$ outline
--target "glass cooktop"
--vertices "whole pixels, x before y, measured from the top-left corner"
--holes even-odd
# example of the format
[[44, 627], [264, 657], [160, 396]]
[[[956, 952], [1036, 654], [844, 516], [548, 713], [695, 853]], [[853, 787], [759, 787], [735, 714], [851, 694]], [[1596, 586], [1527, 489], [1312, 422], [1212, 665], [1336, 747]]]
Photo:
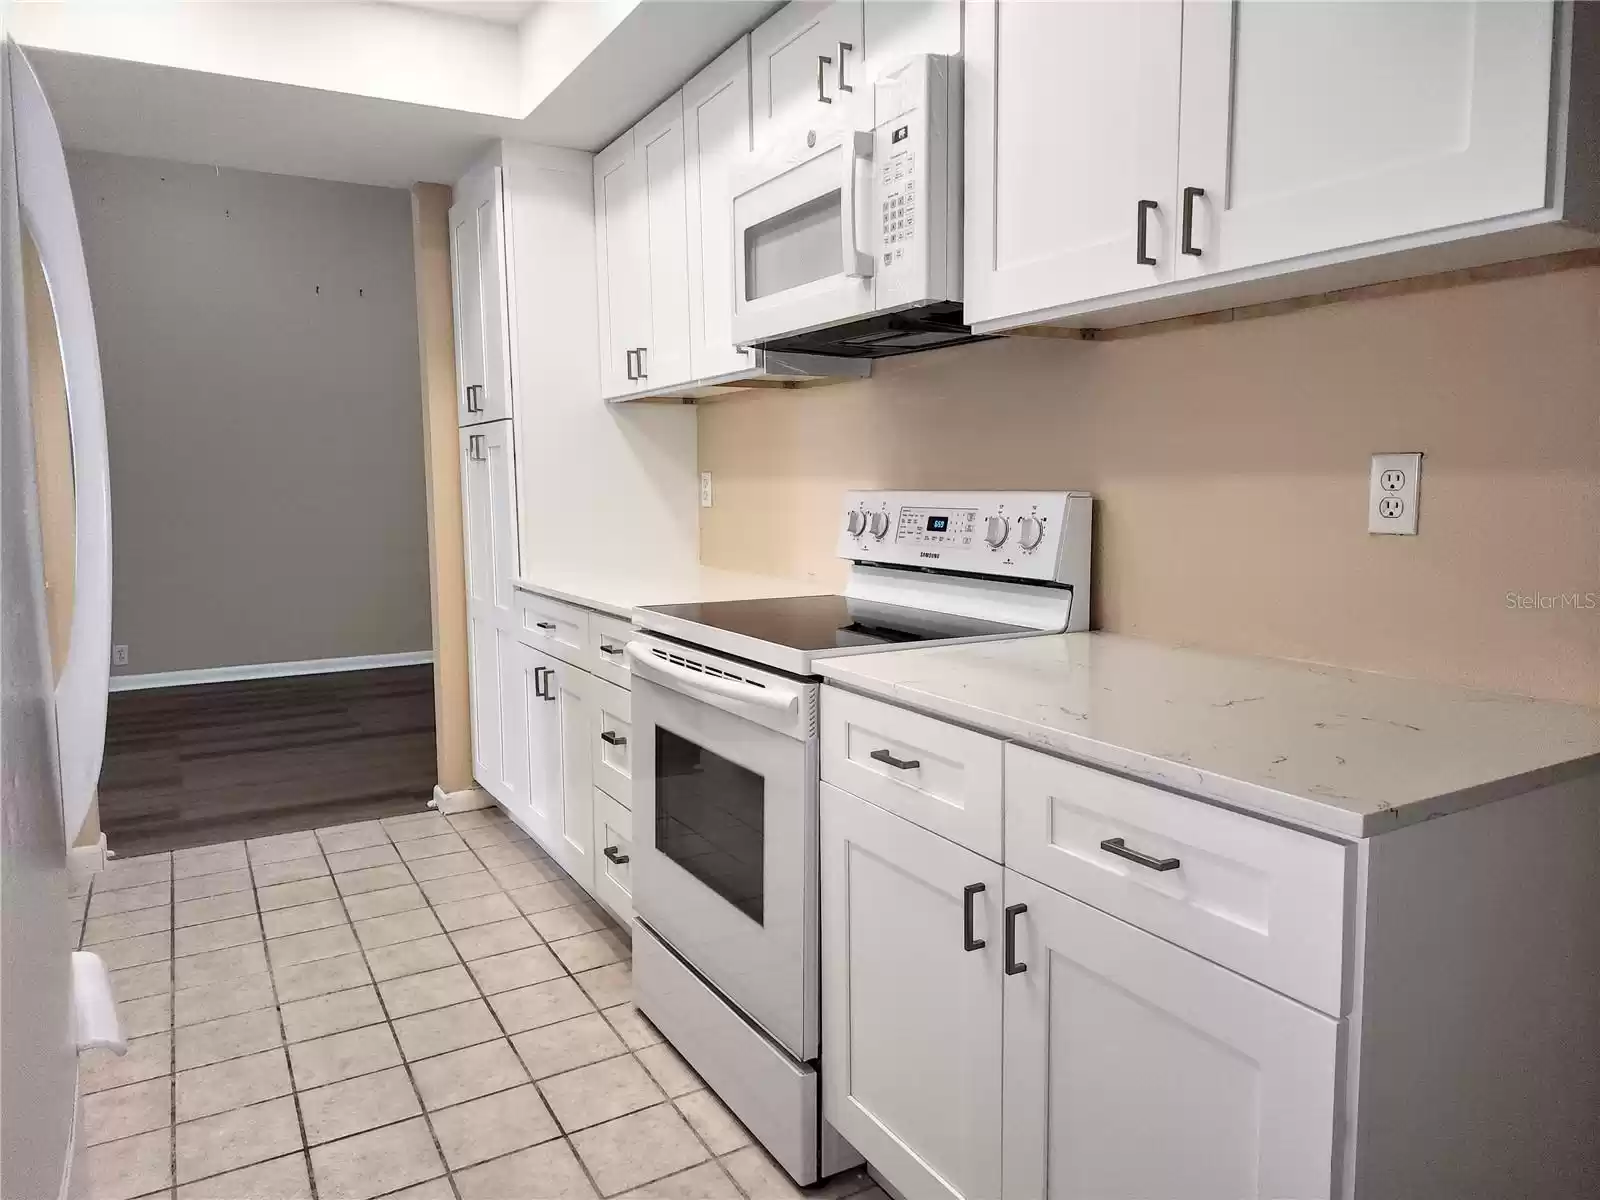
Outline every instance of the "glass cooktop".
[[642, 610], [803, 652], [809, 652], [975, 638], [996, 638], [1038, 632], [1026, 627], [906, 607], [880, 604], [834, 595], [825, 595], [651, 606]]

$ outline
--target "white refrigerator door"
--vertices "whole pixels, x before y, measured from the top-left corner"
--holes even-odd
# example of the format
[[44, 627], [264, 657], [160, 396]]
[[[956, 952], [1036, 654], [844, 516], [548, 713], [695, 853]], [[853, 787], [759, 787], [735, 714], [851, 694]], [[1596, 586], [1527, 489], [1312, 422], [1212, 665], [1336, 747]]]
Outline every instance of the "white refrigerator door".
[[59, 739], [63, 822], [68, 845], [75, 844], [94, 797], [102, 762], [107, 705], [111, 627], [111, 536], [107, 440], [98, 346], [83, 250], [61, 139], [40, 83], [22, 52], [13, 43], [7, 45], [18, 198], [22, 221], [34, 242], [49, 288], [56, 322], [67, 395], [75, 501], [75, 556], [74, 599], [68, 656], [56, 685], [57, 735]]
[[0, 817], [0, 1080], [0, 1195], [27, 1200], [52, 1200], [64, 1192], [73, 1155], [76, 1078], [64, 837], [49, 653], [47, 647], [24, 319], [15, 131], [10, 93], [18, 73], [18, 56], [0, 51]]

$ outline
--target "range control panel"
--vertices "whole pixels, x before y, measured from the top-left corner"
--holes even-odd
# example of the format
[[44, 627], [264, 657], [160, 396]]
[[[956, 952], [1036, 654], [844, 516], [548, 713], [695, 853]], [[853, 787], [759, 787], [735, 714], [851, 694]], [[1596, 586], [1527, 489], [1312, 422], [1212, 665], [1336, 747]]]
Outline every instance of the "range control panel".
[[841, 521], [839, 556], [856, 562], [906, 566], [1026, 580], [1073, 583], [1087, 580], [1093, 497], [1082, 492], [950, 492], [862, 491], [846, 493]]

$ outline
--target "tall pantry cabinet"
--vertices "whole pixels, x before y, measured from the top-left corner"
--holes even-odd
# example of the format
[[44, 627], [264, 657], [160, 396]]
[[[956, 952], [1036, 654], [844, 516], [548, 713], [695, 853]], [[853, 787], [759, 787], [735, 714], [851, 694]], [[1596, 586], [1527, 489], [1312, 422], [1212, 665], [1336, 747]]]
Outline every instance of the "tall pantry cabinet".
[[504, 691], [513, 681], [502, 677], [501, 665], [513, 660], [507, 640], [512, 610], [512, 581], [518, 572], [518, 546], [514, 422], [511, 418], [511, 385], [505, 281], [506, 275], [502, 174], [499, 166], [485, 166], [460, 181], [449, 213], [467, 606], [474, 776], [481, 782], [505, 780], [509, 770], [504, 752]]

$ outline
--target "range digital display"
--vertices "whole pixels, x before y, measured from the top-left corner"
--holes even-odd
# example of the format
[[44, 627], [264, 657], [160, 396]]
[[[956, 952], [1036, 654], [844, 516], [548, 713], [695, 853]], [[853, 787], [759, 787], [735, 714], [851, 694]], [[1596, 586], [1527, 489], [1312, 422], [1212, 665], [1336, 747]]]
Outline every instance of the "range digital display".
[[930, 532], [937, 532], [942, 533], [947, 531], [949, 526], [949, 515], [930, 515], [927, 519], [926, 530]]

